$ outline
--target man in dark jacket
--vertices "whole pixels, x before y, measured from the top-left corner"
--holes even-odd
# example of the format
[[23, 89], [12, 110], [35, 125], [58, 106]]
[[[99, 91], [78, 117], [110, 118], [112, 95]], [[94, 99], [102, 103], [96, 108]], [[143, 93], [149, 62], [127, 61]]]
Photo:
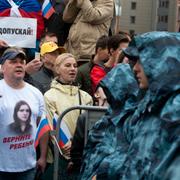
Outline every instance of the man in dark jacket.
[[78, 69], [77, 81], [80, 86], [81, 89], [87, 92], [92, 96], [93, 96], [91, 81], [90, 76], [90, 72], [95, 63], [96, 64], [97, 64], [103, 61], [109, 60], [107, 59], [109, 58], [107, 46], [109, 37], [104, 35], [97, 40], [96, 45], [95, 53], [96, 53], [94, 57], [88, 62], [80, 66]]
[[63, 47], [58, 47], [56, 43], [52, 42], [44, 42], [46, 43], [42, 44], [40, 52], [41, 56], [41, 61], [42, 59], [43, 64], [42, 68], [36, 73], [32, 75], [31, 76], [33, 80], [33, 85], [39, 89], [43, 94], [48, 90], [50, 89], [50, 85], [52, 80], [55, 76], [54, 65], [55, 60], [59, 54], [60, 54], [66, 51], [65, 50]]

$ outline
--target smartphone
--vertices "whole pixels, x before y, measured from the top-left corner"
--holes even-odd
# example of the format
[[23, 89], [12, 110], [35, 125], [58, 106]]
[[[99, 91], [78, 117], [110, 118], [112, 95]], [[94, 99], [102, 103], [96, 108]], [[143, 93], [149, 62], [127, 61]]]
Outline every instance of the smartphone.
[[35, 52], [35, 59], [41, 60], [40, 59], [40, 52]]

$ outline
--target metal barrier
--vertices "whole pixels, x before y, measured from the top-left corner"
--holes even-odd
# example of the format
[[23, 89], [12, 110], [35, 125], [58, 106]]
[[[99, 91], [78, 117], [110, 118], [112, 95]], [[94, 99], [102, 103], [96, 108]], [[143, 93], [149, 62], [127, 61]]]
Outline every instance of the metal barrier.
[[[85, 132], [85, 144], [87, 141], [87, 137], [88, 131], [98, 119], [100, 119], [105, 113], [107, 109], [106, 107], [92, 106], [86, 106], [78, 105], [80, 106], [75, 106], [68, 108], [64, 111], [62, 113], [59, 117], [57, 121], [57, 125], [55, 134], [54, 132], [52, 133], [56, 135], [57, 142], [59, 142], [59, 129], [61, 121], [66, 114], [71, 111], [76, 110], [84, 110], [88, 113], [86, 113]], [[59, 151], [55, 143], [54, 148], [54, 167], [53, 180], [58, 180], [58, 176], [59, 162]]]

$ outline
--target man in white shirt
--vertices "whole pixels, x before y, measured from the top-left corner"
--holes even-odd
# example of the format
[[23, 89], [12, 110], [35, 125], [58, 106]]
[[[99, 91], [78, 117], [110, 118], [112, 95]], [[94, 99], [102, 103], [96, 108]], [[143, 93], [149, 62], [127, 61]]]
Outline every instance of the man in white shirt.
[[48, 139], [49, 135], [46, 133], [40, 141], [41, 155], [36, 163], [36, 152], [34, 146], [34, 142], [36, 133], [37, 125], [42, 115], [45, 111], [44, 101], [41, 92], [37, 89], [23, 80], [25, 73], [26, 57], [23, 51], [16, 48], [8, 48], [3, 54], [0, 60], [2, 66], [2, 70], [4, 79], [0, 80], [0, 125], [1, 129], [0, 134], [0, 180], [11, 180], [9, 179], [18, 180], [33, 180], [36, 172], [36, 167], [40, 169], [43, 172], [46, 166], [46, 159]]

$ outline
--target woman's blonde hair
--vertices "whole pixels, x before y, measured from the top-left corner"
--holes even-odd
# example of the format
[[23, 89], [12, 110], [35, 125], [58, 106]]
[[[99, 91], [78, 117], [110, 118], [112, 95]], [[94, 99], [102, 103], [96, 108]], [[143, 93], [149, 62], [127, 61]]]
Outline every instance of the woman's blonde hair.
[[64, 62], [66, 59], [70, 58], [74, 58], [76, 60], [74, 55], [73, 55], [70, 53], [64, 53], [62, 54], [61, 54], [56, 58], [55, 63], [55, 68], [54, 68], [56, 73], [58, 74], [58, 71], [59, 67], [63, 61]]

